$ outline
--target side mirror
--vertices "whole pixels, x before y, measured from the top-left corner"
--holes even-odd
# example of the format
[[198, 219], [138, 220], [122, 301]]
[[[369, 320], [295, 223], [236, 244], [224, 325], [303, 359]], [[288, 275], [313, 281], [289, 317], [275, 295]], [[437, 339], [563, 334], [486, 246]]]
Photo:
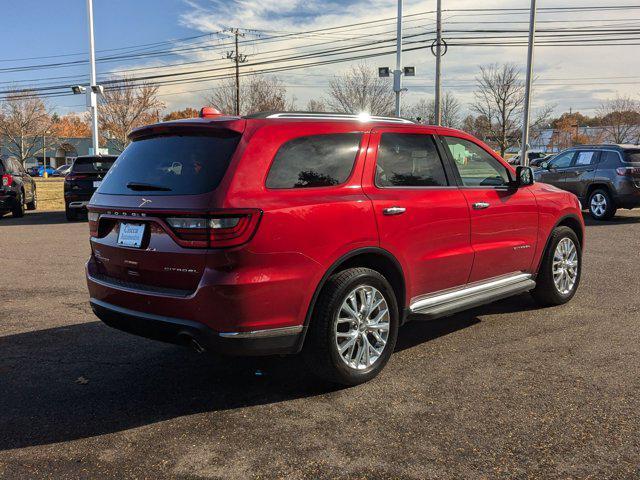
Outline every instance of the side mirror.
[[517, 166], [516, 171], [516, 187], [521, 188], [519, 187], [529, 186], [534, 184], [534, 176], [532, 168], [527, 166]]

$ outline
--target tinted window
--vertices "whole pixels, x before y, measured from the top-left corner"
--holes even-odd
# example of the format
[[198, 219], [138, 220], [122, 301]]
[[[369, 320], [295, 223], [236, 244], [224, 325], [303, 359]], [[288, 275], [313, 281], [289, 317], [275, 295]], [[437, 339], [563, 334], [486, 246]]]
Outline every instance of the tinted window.
[[464, 186], [500, 186], [508, 184], [510, 180], [507, 170], [500, 162], [482, 148], [472, 142], [454, 137], [445, 137], [445, 142], [452, 156], [459, 173]]
[[624, 157], [626, 162], [639, 163], [640, 163], [640, 149], [630, 149], [624, 151]]
[[349, 133], [345, 134], [332, 134], [302, 137], [291, 140], [282, 145], [276, 154], [265, 184], [269, 188], [301, 188], [330, 186], [344, 183], [348, 178], [352, 170], [359, 147], [361, 134], [357, 133]]
[[569, 151], [571, 152], [567, 152], [559, 154], [550, 161], [549, 165], [555, 168], [566, 168], [570, 166], [575, 153], [574, 151]]
[[601, 151], [600, 156], [601, 154], [601, 159], [600, 163], [602, 166], [613, 167], [617, 166], [620, 162], [620, 156], [618, 152], [610, 151]]
[[74, 173], [82, 173], [86, 174], [95, 173], [103, 173], [108, 171], [115, 161], [116, 157], [80, 157], [75, 160], [72, 169]]
[[384, 133], [381, 137], [378, 152], [376, 174], [376, 185], [384, 187], [401, 186], [447, 186], [447, 181], [445, 172], [433, 139], [431, 135], [412, 134]]
[[177, 195], [206, 193], [216, 188], [222, 179], [241, 136], [233, 132], [217, 135], [180, 135], [145, 138], [132, 142], [120, 155], [107, 174], [98, 191], [104, 194], [131, 194], [137, 191], [144, 191], [145, 195]]
[[598, 153], [594, 151], [579, 151], [576, 156], [576, 158], [574, 162], [574, 166], [579, 166], [592, 165], [597, 163]]

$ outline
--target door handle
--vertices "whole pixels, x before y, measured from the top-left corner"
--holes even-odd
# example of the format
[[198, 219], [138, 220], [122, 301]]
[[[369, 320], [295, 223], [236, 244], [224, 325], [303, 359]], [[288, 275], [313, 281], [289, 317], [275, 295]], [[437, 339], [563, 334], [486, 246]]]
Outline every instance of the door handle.
[[388, 216], [395, 215], [399, 215], [405, 213], [406, 209], [407, 208], [396, 206], [392, 206], [394, 207], [390, 207], [383, 209], [383, 214]]
[[472, 205], [473, 209], [478, 210], [489, 208], [490, 204], [486, 202], [477, 202]]

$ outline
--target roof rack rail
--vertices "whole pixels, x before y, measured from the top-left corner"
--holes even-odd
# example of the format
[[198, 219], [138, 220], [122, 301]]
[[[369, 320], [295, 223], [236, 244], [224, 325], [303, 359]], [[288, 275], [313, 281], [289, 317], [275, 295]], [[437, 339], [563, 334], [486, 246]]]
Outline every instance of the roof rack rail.
[[280, 112], [266, 115], [264, 118], [295, 119], [335, 120], [347, 120], [351, 121], [355, 120], [365, 122], [382, 122], [408, 124], [414, 124], [415, 122], [407, 119], [395, 117], [371, 116], [364, 114], [355, 115], [353, 114], [331, 113], [309, 112]]

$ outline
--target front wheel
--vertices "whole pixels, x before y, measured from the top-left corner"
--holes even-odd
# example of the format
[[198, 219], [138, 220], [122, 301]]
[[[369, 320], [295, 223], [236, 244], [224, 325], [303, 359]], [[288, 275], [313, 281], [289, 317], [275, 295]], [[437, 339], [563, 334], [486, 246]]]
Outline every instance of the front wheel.
[[582, 253], [579, 241], [574, 231], [567, 227], [556, 227], [552, 232], [548, 246], [544, 254], [536, 282], [536, 288], [530, 293], [539, 304], [546, 306], [560, 305], [569, 301], [574, 295], [580, 282], [582, 265]]
[[28, 203], [27, 204], [27, 210], [28, 210], [32, 211], [37, 209], [37, 192], [34, 187], [32, 201]]
[[393, 289], [385, 277], [378, 272], [367, 268], [360, 267], [342, 271], [330, 277], [321, 292], [314, 309], [303, 352], [303, 356], [308, 367], [320, 377], [331, 382], [344, 385], [356, 385], [373, 379], [384, 367], [393, 351], [396, 342], [399, 323], [399, 315], [397, 301]]

